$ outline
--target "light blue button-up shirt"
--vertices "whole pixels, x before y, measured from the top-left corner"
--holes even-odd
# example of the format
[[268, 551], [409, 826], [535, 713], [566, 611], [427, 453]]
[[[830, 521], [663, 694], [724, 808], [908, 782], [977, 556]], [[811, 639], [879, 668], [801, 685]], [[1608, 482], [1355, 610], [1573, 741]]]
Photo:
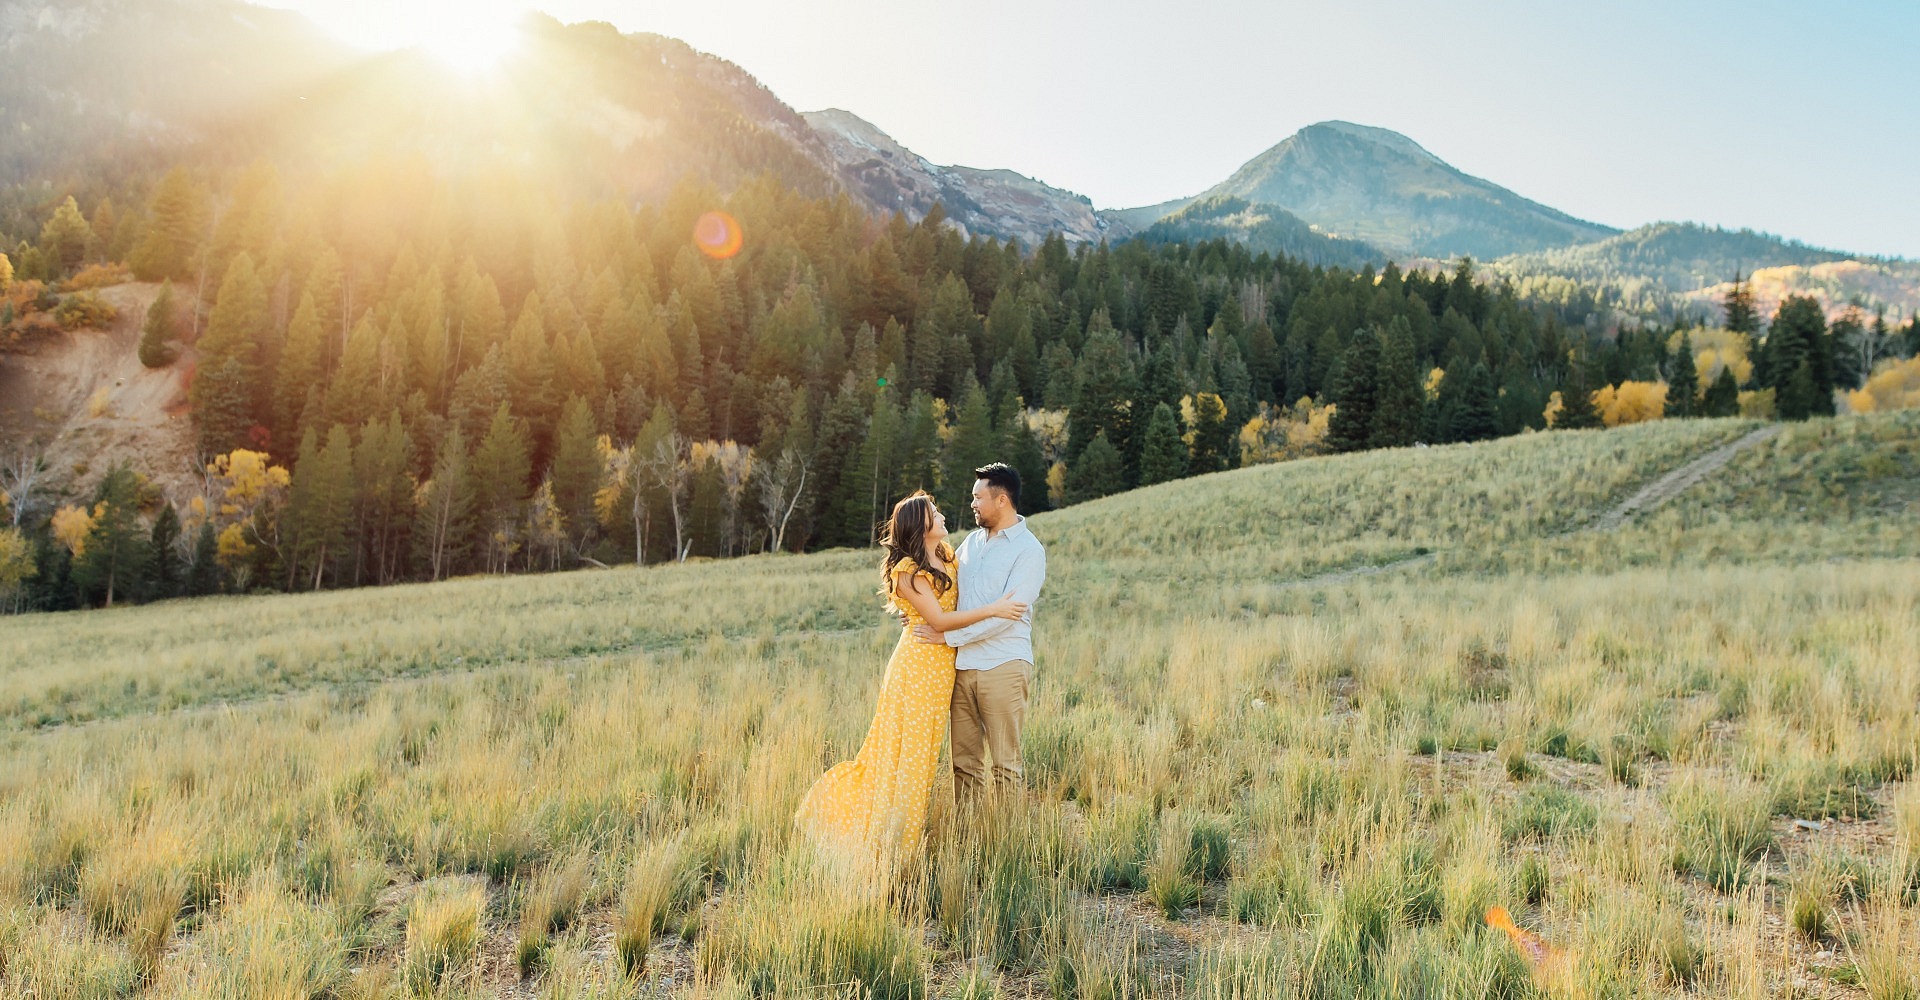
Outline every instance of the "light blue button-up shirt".
[[1033, 661], [1031, 630], [1032, 609], [1045, 582], [1045, 549], [1027, 527], [1025, 518], [1016, 516], [1016, 522], [994, 536], [982, 527], [970, 532], [955, 552], [959, 588], [958, 607], [961, 611], [981, 608], [1011, 592], [1017, 601], [1030, 605], [1027, 615], [1020, 621], [992, 617], [967, 627], [945, 632], [947, 644], [957, 648], [956, 667], [962, 670], [990, 669], [1013, 660]]

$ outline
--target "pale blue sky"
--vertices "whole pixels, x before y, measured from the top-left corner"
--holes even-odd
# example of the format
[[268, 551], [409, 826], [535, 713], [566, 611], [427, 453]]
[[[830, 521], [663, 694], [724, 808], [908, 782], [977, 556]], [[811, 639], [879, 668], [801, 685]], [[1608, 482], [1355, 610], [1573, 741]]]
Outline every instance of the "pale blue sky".
[[1337, 118], [1401, 131], [1458, 168], [1580, 217], [1624, 228], [1664, 218], [1754, 228], [1843, 250], [1920, 257], [1920, 80], [1912, 47], [1920, 35], [1920, 1], [1804, 3], [1627, 0], [1603, 5], [1515, 0], [1458, 4], [1391, 2], [1258, 3], [1247, 0], [1081, 3], [998, 0], [953, 4], [873, 0], [467, 0], [264, 0], [301, 9], [347, 33], [404, 38], [409, 29], [369, 10], [499, 10], [534, 5], [565, 21], [606, 20], [624, 30], [661, 32], [738, 63], [798, 111], [838, 106], [859, 114], [933, 162], [1010, 168], [1089, 196], [1098, 207], [1129, 207], [1196, 193], [1303, 125]]

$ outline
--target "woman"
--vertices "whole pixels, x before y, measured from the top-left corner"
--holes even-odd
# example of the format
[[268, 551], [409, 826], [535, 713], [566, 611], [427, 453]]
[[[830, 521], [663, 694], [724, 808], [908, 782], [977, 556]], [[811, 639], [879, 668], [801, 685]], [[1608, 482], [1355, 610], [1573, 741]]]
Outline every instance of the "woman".
[[1028, 609], [1008, 596], [977, 610], [957, 612], [958, 587], [944, 518], [928, 495], [920, 491], [895, 505], [883, 537], [882, 597], [902, 622], [902, 634], [888, 663], [873, 721], [858, 755], [827, 770], [806, 795], [796, 815], [796, 825], [846, 877], [876, 887], [892, 877], [899, 865], [914, 857], [922, 838], [929, 794], [947, 722], [955, 669], [955, 651], [950, 647], [917, 642], [912, 630], [923, 622], [945, 632], [994, 617], [1019, 620]]

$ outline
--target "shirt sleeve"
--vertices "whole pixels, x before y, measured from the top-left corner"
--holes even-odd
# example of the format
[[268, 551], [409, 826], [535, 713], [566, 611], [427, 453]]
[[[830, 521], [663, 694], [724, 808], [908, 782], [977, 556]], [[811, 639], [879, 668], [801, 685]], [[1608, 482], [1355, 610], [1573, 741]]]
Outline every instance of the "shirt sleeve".
[[[1044, 585], [1046, 569], [1044, 548], [1036, 544], [1029, 549], [1018, 554], [1009, 573], [1008, 587], [1016, 601], [1030, 605], [1026, 621], [1031, 621], [1031, 607], [1036, 601]], [[950, 646], [958, 647], [996, 636], [1009, 629], [1016, 623], [1011, 620], [995, 617], [958, 629], [945, 632], [946, 643]]]

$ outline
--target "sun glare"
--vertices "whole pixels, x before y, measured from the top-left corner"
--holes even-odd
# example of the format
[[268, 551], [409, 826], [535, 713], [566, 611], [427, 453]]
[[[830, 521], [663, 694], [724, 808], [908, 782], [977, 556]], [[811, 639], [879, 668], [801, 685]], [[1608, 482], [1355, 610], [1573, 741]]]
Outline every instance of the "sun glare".
[[286, 3], [344, 41], [370, 51], [418, 48], [457, 71], [474, 75], [492, 70], [516, 47], [520, 36], [516, 25], [522, 9], [512, 0], [341, 0], [292, 0]]
[[419, 46], [454, 69], [467, 73], [481, 73], [495, 68], [517, 43], [518, 33], [510, 22], [503, 20], [474, 20], [452, 13], [450, 8], [449, 17], [420, 37]]

